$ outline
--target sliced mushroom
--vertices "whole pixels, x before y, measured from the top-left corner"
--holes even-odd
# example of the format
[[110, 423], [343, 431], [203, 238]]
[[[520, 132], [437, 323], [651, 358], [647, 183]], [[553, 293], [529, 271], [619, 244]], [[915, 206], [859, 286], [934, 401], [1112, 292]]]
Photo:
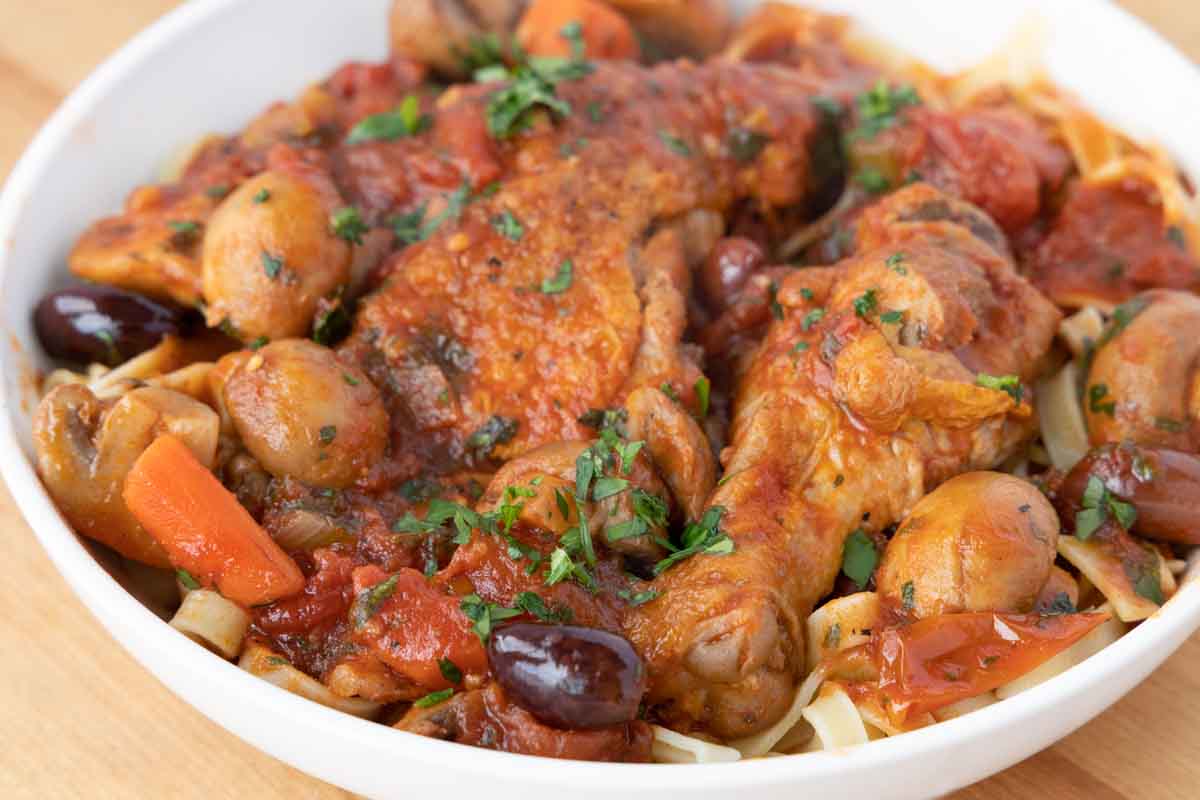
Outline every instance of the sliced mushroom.
[[160, 434], [169, 433], [183, 441], [203, 464], [210, 467], [214, 462], [220, 425], [216, 413], [207, 405], [167, 389], [149, 387], [133, 390], [108, 407], [83, 385], [60, 385], [44, 398], [35, 416], [33, 432], [40, 475], [63, 513], [78, 532], [107, 545], [128, 558], [161, 567], [171, 566], [164, 551], [128, 511], [120, 494], [124, 480], [137, 458]]
[[392, 8], [390, 19], [392, 54], [426, 64], [447, 77], [458, 78], [468, 77], [473, 66], [472, 57], [482, 49], [507, 43], [527, 5], [526, 0], [396, 0]]

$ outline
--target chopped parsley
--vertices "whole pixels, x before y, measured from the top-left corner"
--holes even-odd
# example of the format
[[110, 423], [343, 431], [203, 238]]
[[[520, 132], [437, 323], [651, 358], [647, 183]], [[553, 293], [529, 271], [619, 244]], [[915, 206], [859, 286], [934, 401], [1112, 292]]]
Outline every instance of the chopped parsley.
[[543, 294], [552, 295], [560, 294], [566, 291], [573, 285], [573, 263], [571, 259], [566, 259], [560, 264], [556, 273], [552, 278], [544, 278], [538, 290]]
[[1018, 375], [993, 376], [982, 372], [976, 376], [976, 385], [985, 388], [997, 391], [1002, 391], [1010, 395], [1016, 403], [1021, 403], [1024, 395], [1024, 389]]
[[227, 185], [213, 185], [205, 189], [204, 192], [209, 198], [216, 199], [221, 199], [228, 195], [230, 191], [230, 187]]
[[1153, 552], [1147, 551], [1147, 563], [1142, 563], [1133, 582], [1133, 587], [1136, 594], [1160, 606], [1164, 604], [1165, 600], [1161, 585], [1160, 568], [1158, 557]]
[[252, 201], [255, 204], [263, 204], [269, 201], [271, 197], [271, 193], [266, 187], [262, 188], [253, 196]]
[[677, 393], [672, 385], [668, 382], [663, 382], [659, 388], [661, 392], [674, 402], [678, 402], [679, 398]]
[[1055, 616], [1076, 613], [1077, 609], [1066, 592], [1060, 592], [1055, 595], [1053, 601], [1039, 612], [1044, 616]]
[[891, 187], [890, 181], [884, 174], [874, 167], [866, 166], [858, 170], [854, 176], [855, 180], [863, 189], [872, 194], [882, 194], [888, 191]]
[[357, 378], [347, 372], [343, 372], [343, 381], [348, 385], [353, 387], [360, 385], [361, 381]]
[[819, 308], [809, 311], [802, 320], [802, 330], [807, 332], [825, 316], [827, 312], [824, 308]]
[[441, 658], [438, 663], [439, 669], [443, 677], [451, 683], [458, 684], [462, 682], [463, 678], [463, 674], [456, 664], [448, 658]]
[[772, 280], [768, 287], [768, 300], [769, 308], [773, 317], [777, 320], [783, 320], [785, 315], [784, 310], [778, 299], [778, 284]]
[[624, 426], [628, 419], [628, 411], [623, 408], [614, 408], [610, 409], [590, 409], [578, 418], [578, 422], [597, 431], [611, 429], [623, 436]]
[[312, 339], [319, 344], [330, 346], [348, 334], [351, 327], [351, 320], [349, 311], [344, 302], [339, 302], [327, 310], [319, 314], [314, 321]]
[[552, 57], [524, 57], [505, 75], [495, 68], [488, 70], [487, 79], [509, 79], [508, 86], [498, 91], [490, 98], [486, 111], [489, 132], [496, 138], [507, 139], [528, 127], [533, 110], [542, 107], [561, 117], [569, 116], [572, 112], [571, 104], [557, 95], [557, 87], [560, 82], [577, 80], [592, 73], [595, 67], [584, 59], [580, 26], [576, 22], [563, 27], [561, 34], [572, 42], [573, 57], [567, 59]]
[[358, 209], [353, 206], [347, 206], [336, 211], [331, 215], [330, 222], [331, 230], [336, 237], [355, 245], [363, 245], [363, 235], [368, 232], [370, 228], [364, 221]]
[[193, 236], [199, 231], [200, 225], [193, 221], [173, 221], [167, 221], [167, 225], [177, 234], [181, 234], [188, 237]]
[[542, 622], [557, 623], [568, 623], [573, 619], [573, 614], [570, 608], [563, 606], [559, 606], [552, 609], [545, 602], [542, 597], [533, 592], [526, 591], [517, 594], [513, 601], [516, 608], [529, 614]]
[[269, 337], [264, 335], [258, 337], [248, 344], [248, 348], [252, 351], [256, 351], [267, 345], [270, 342]]
[[355, 628], [362, 628], [378, 611], [387, 600], [394, 594], [399, 578], [398, 573], [377, 584], [366, 589], [357, 596], [351, 609], [350, 616]]
[[[411, 212], [393, 217], [390, 223], [396, 236], [403, 244], [412, 244], [424, 241], [432, 237], [445, 222], [458, 220], [467, 206], [473, 201], [469, 179], [465, 179], [458, 189], [445, 196], [446, 208], [432, 219], [426, 219], [428, 204], [423, 205]], [[484, 189], [479, 196], [485, 196], [488, 190]]]
[[726, 138], [726, 148], [735, 161], [741, 164], [749, 163], [758, 157], [769, 141], [768, 137], [752, 130], [740, 127], [733, 127]]
[[856, 529], [846, 539], [843, 546], [842, 572], [854, 582], [860, 591], [865, 589], [878, 564], [879, 556], [874, 541], [863, 529]]
[[433, 707], [449, 699], [454, 695], [454, 688], [448, 688], [443, 690], [432, 692], [413, 702], [413, 707], [423, 709]]
[[1137, 510], [1133, 505], [1125, 502], [1111, 494], [1099, 477], [1091, 475], [1082, 498], [1082, 509], [1075, 514], [1075, 537], [1082, 541], [1088, 540], [1111, 517], [1126, 531], [1130, 530], [1137, 520]]
[[701, 376], [694, 385], [694, 390], [697, 400], [699, 417], [702, 419], [708, 416], [710, 405], [711, 384], [709, 379], [705, 376]]
[[1098, 414], [1104, 414], [1111, 417], [1115, 416], [1115, 399], [1109, 397], [1109, 389], [1106, 384], [1101, 383], [1091, 385], [1088, 389], [1088, 405], [1090, 412]]
[[190, 590], [197, 590], [201, 588], [201, 584], [196, 579], [190, 572], [184, 569], [177, 569], [176, 574], [178, 580], [184, 587]]
[[486, 645], [488, 641], [496, 623], [519, 616], [523, 611], [515, 608], [509, 608], [485, 601], [476, 594], [471, 594], [463, 598], [460, 604], [460, 608], [466, 617], [473, 623], [472, 628], [481, 641]]
[[346, 144], [354, 144], [371, 141], [391, 141], [404, 137], [416, 136], [428, 128], [433, 121], [429, 115], [421, 113], [419, 99], [414, 95], [409, 94], [395, 110], [368, 116], [352, 128], [346, 139]]
[[261, 254], [264, 272], [270, 280], [274, 280], [279, 276], [283, 268], [283, 263], [282, 259], [274, 257], [264, 249]]
[[733, 540], [720, 529], [720, 521], [725, 512], [724, 507], [714, 506], [706, 511], [699, 521], [689, 523], [683, 532], [678, 546], [665, 539], [658, 539], [659, 544], [663, 545], [671, 554], [654, 565], [653, 572], [656, 577], [677, 564], [697, 554], [723, 555], [733, 552], [735, 548]]
[[337, 431], [336, 426], [330, 425], [320, 427], [319, 434], [319, 438], [322, 445], [325, 446], [332, 444], [336, 437]]
[[858, 297], [853, 301], [853, 305], [856, 315], [861, 318], [866, 318], [877, 309], [878, 303], [876, 289], [868, 289], [865, 293]]
[[902, 602], [903, 611], [907, 612], [912, 611], [915, 606], [915, 586], [911, 580], [904, 583], [901, 590]]
[[906, 267], [903, 264], [907, 257], [905, 253], [901, 252], [897, 252], [887, 258], [885, 262], [887, 267], [896, 273], [902, 276], [907, 276], [908, 272]]
[[635, 593], [627, 589], [617, 591], [617, 596], [626, 601], [630, 606], [635, 607], [651, 602], [661, 596], [661, 591], [654, 589], [650, 589]]
[[517, 420], [498, 415], [494, 415], [468, 437], [465, 445], [478, 458], [484, 458], [489, 457], [496, 446], [510, 442], [516, 435], [519, 425]]
[[897, 310], [893, 310], [881, 314], [879, 318], [882, 323], [887, 324], [900, 324], [903, 322], [904, 312]]
[[605, 116], [604, 112], [599, 102], [595, 101], [590, 101], [587, 106], [587, 112], [591, 122], [599, 124], [604, 120]]
[[1167, 228], [1166, 235], [1169, 241], [1181, 250], [1187, 250], [1186, 236], [1182, 228], [1178, 225], [1172, 225]]
[[894, 125], [905, 108], [921, 105], [921, 98], [912, 86], [890, 86], [885, 79], [881, 79], [875, 86], [859, 95], [856, 99], [859, 121], [858, 127], [849, 134], [849, 139], [872, 139], [880, 132]]
[[692, 156], [692, 149], [685, 141], [668, 131], [662, 130], [658, 130], [658, 136], [661, 142], [673, 153], [682, 157], [689, 158]]
[[517, 218], [510, 211], [505, 211], [491, 218], [491, 223], [492, 227], [503, 236], [511, 241], [516, 242], [521, 240], [524, 234], [524, 228]]

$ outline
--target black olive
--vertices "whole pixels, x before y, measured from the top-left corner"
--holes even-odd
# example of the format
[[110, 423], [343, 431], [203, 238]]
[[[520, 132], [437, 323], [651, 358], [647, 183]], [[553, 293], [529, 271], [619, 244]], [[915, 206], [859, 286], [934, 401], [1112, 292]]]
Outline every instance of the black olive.
[[155, 346], [168, 334], [180, 335], [191, 322], [189, 312], [176, 306], [152, 300], [141, 295], [102, 285], [80, 285], [49, 294], [39, 303], [34, 312], [35, 329], [45, 351], [53, 357], [82, 364], [98, 362], [111, 366], [115, 366]]
[[628, 641], [617, 635], [588, 627], [516, 623], [498, 629], [492, 635], [487, 649], [493, 675], [513, 700], [547, 725], [564, 729], [593, 729], [629, 722], [636, 718], [646, 683], [645, 671], [641, 660]]

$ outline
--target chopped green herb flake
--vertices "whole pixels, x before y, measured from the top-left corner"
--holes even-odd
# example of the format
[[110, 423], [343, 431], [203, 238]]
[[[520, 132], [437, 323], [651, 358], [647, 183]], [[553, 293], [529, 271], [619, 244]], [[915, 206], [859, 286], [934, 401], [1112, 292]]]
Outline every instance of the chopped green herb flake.
[[567, 623], [571, 621], [573, 614], [570, 608], [563, 606], [552, 608], [547, 605], [542, 597], [532, 591], [518, 593], [514, 599], [514, 605], [519, 609], [529, 614], [542, 622], [555, 623]]
[[664, 145], [673, 153], [682, 157], [689, 158], [692, 156], [692, 149], [685, 141], [669, 132], [670, 131], [660, 130], [657, 135]]
[[399, 579], [398, 573], [377, 584], [366, 589], [358, 595], [351, 609], [351, 619], [355, 628], [362, 628], [394, 593]]
[[416, 136], [428, 128], [433, 121], [429, 115], [421, 113], [419, 99], [414, 95], [409, 94], [395, 110], [372, 115], [365, 118], [352, 128], [346, 140], [347, 145], [373, 141], [390, 141], [405, 137]]
[[482, 642], [486, 645], [494, 627], [495, 623], [521, 615], [522, 611], [514, 608], [508, 608], [484, 601], [476, 594], [471, 594], [463, 598], [460, 604], [460, 608], [464, 614], [473, 624], [473, 630]]
[[1040, 612], [1043, 616], [1053, 616], [1076, 613], [1077, 609], [1066, 592], [1059, 592], [1055, 596], [1052, 602]]
[[720, 521], [725, 512], [724, 507], [714, 506], [706, 511], [699, 521], [690, 523], [685, 527], [678, 546], [671, 544], [672, 553], [653, 567], [654, 575], [659, 575], [679, 563], [697, 554], [722, 555], [734, 552], [734, 542], [729, 536], [720, 530]]
[[1018, 403], [1022, 402], [1024, 394], [1024, 388], [1021, 383], [1019, 376], [1015, 375], [994, 376], [985, 373], [981, 373], [976, 376], [976, 385], [996, 391], [1002, 391], [1008, 394]]
[[891, 186], [890, 181], [876, 168], [867, 166], [860, 169], [855, 175], [855, 180], [863, 189], [872, 194], [882, 194], [888, 191]]
[[257, 192], [253, 197], [252, 200], [254, 204], [263, 204], [269, 201], [271, 197], [271, 193], [268, 189], [264, 187]]
[[1185, 428], [1184, 423], [1178, 420], [1167, 417], [1160, 416], [1155, 418], [1154, 424], [1157, 429], [1172, 433], [1181, 433]]
[[710, 399], [711, 385], [710, 380], [706, 377], [702, 376], [695, 382], [694, 389], [698, 406], [698, 413], [701, 419], [707, 417], [710, 406]]
[[283, 268], [283, 261], [270, 255], [267, 251], [262, 251], [262, 260], [264, 271], [268, 278], [272, 280], [276, 279], [280, 274]]
[[1106, 384], [1101, 383], [1091, 385], [1088, 389], [1088, 405], [1090, 412], [1098, 414], [1104, 414], [1111, 417], [1115, 415], [1115, 399], [1109, 397], [1109, 389]]
[[904, 315], [903, 311], [893, 310], [884, 313], [880, 315], [880, 321], [885, 324], [902, 324]]
[[902, 604], [903, 610], [907, 612], [912, 611], [915, 606], [915, 587], [912, 581], [908, 581], [902, 585], [901, 593], [902, 597]]
[[768, 298], [769, 308], [773, 317], [777, 320], [783, 320], [786, 315], [782, 306], [778, 301], [778, 292], [779, 288], [777, 283], [773, 281], [768, 285]]
[[521, 240], [524, 234], [524, 229], [522, 225], [514, 215], [510, 211], [505, 211], [491, 218], [491, 223], [494, 229], [498, 231], [501, 235], [510, 240], [516, 242]]
[[201, 584], [196, 579], [190, 572], [184, 569], [178, 569], [176, 572], [177, 578], [184, 587], [190, 590], [197, 590], [201, 588]]
[[905, 253], [901, 252], [897, 252], [887, 258], [885, 263], [889, 269], [902, 276], [906, 276], [908, 273], [907, 269], [903, 264], [907, 257]]
[[635, 607], [643, 605], [657, 599], [661, 594], [657, 589], [649, 589], [640, 592], [634, 593], [629, 590], [621, 590], [617, 592], [618, 596], [627, 602], [630, 606]]
[[443, 677], [448, 681], [454, 684], [462, 683], [463, 675], [461, 671], [453, 661], [447, 658], [443, 658], [438, 661], [439, 669]]
[[802, 321], [802, 330], [807, 332], [822, 319], [823, 319], [827, 312], [824, 308], [818, 308], [812, 310], [806, 314]]
[[510, 442], [516, 435], [519, 425], [518, 420], [496, 415], [490, 418], [467, 439], [466, 446], [478, 458], [489, 457], [496, 446]]
[[336, 426], [330, 425], [320, 427], [319, 435], [320, 441], [322, 445], [329, 445], [335, 440], [337, 431]]
[[363, 219], [358, 209], [352, 205], [335, 211], [330, 220], [331, 229], [336, 237], [355, 245], [362, 245], [364, 236], [370, 229]]
[[760, 154], [770, 140], [767, 136], [742, 127], [733, 127], [727, 136], [726, 145], [730, 154], [737, 163], [744, 164], [754, 161]]
[[882, 78], [876, 85], [856, 98], [859, 121], [858, 127], [848, 135], [850, 139], [872, 139], [880, 132], [896, 124], [903, 110], [921, 104], [920, 97], [912, 86], [902, 86], [892, 87]]
[[356, 386], [360, 385], [361, 381], [357, 378], [347, 372], [343, 372], [343, 379], [346, 384], [350, 386]]
[[192, 235], [196, 234], [200, 228], [199, 224], [193, 221], [168, 221], [167, 225], [177, 234]]
[[554, 295], [564, 293], [572, 286], [573, 280], [573, 263], [570, 259], [566, 259], [560, 265], [555, 275], [551, 278], [543, 279], [540, 288], [541, 293], [549, 295]]
[[856, 315], [861, 318], [866, 318], [877, 309], [878, 302], [877, 297], [877, 293], [875, 289], [868, 289], [865, 293], [858, 297], [853, 301], [853, 305]]
[[454, 695], [454, 688], [448, 688], [443, 690], [432, 692], [413, 702], [413, 706], [420, 709], [429, 708], [437, 705], [448, 700]]
[[878, 564], [879, 556], [874, 541], [863, 529], [856, 529], [846, 538], [843, 547], [842, 572], [854, 582], [860, 590], [865, 589]]

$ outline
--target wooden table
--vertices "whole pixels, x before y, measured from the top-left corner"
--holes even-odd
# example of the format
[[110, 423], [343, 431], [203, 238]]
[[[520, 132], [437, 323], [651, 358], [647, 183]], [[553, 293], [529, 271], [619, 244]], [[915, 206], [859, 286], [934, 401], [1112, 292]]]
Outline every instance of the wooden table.
[[[124, 797], [219, 798], [348, 798], [349, 794], [303, 775], [233, 738], [168, 692], [117, 645], [79, 603], [43, 553], [5, 488], [0, 487], [0, 523], [5, 531], [0, 569], [0, 700], [5, 741], [0, 746], [0, 798]], [[957, 795], [958, 800], [1015, 800], [1036, 795], [1064, 800], [1103, 800], [1198, 797], [1200, 789], [1200, 637], [1193, 638], [1140, 688], [1084, 729], [1028, 761]], [[0, 0], [0, 177], [6, 176], [29, 139], [58, 103], [100, 61], [133, 34], [176, 4], [173, 0], [37, 0]], [[1125, 4], [1154, 23], [1194, 56], [1200, 58], [1200, 8], [1174, 0], [1126, 0]]]

